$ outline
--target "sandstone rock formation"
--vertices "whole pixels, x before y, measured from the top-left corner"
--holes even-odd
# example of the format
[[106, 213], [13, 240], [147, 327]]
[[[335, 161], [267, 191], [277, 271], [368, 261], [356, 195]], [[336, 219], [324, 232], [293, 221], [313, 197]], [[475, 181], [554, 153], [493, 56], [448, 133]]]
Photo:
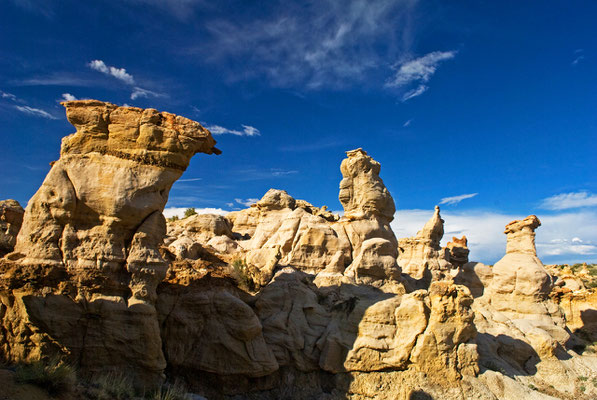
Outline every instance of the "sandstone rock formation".
[[[273, 188], [250, 208], [225, 215], [196, 215], [166, 224], [162, 212], [171, 186], [196, 152], [218, 153], [210, 133], [195, 122], [169, 114], [93, 101], [65, 102], [68, 117], [78, 132], [64, 139], [60, 157], [27, 208], [14, 251], [0, 261], [0, 362], [22, 362], [62, 355], [84, 375], [119, 370], [132, 375], [137, 386], [151, 387], [168, 375], [170, 379], [183, 379], [192, 390], [211, 399], [416, 399], [591, 399], [597, 395], [597, 388], [576, 386], [581, 377], [597, 377], [597, 356], [592, 352], [597, 324], [595, 291], [584, 285], [573, 288], [574, 274], [560, 269], [551, 276], [536, 255], [533, 231], [541, 224], [535, 215], [507, 225], [507, 254], [493, 266], [468, 261], [467, 238], [455, 238], [442, 250], [443, 222], [438, 208], [416, 237], [397, 240], [389, 225], [395, 212], [395, 203], [380, 177], [380, 165], [361, 149], [349, 151], [341, 166], [340, 201], [345, 210], [342, 217]], [[0, 202], [0, 225], [15, 236], [18, 219]]]
[[462, 238], [453, 237], [451, 242], [448, 242], [446, 246], [450, 262], [454, 267], [461, 268], [467, 263], [470, 262], [468, 258], [470, 251], [467, 246], [468, 242], [466, 236], [463, 235]]
[[[27, 273], [28, 269], [41, 271], [38, 277], [56, 275], [61, 277], [57, 283], [42, 282], [44, 293], [32, 293], [24, 288], [7, 293], [2, 297], [3, 307], [10, 308], [4, 315], [5, 326], [13, 327], [3, 335], [4, 356], [10, 360], [38, 358], [52, 352], [67, 353], [88, 370], [131, 364], [141, 380], [157, 380], [166, 364], [162, 353], [155, 309], [156, 286], [166, 275], [168, 264], [158, 251], [167, 229], [162, 212], [171, 186], [187, 167], [191, 157], [198, 152], [219, 153], [209, 132], [196, 122], [168, 113], [131, 107], [122, 107], [93, 100], [63, 102], [68, 120], [77, 128], [77, 132], [63, 139], [60, 159], [55, 162], [39, 190], [29, 202], [13, 253], [8, 256], [16, 267], [16, 276]], [[31, 331], [37, 332], [39, 337], [28, 335]]]
[[399, 253], [398, 262], [403, 272], [416, 281], [415, 286], [420, 287], [428, 287], [431, 281], [441, 280], [447, 277], [452, 266], [449, 261], [449, 253], [446, 249], [442, 249], [440, 243], [444, 233], [443, 225], [444, 221], [440, 215], [440, 209], [437, 205], [432, 217], [417, 234], [415, 237], [399, 239]]
[[16, 200], [9, 199], [7, 200], [0, 201], [0, 256], [10, 252], [14, 249], [17, 235], [21, 227], [23, 218], [24, 210]]

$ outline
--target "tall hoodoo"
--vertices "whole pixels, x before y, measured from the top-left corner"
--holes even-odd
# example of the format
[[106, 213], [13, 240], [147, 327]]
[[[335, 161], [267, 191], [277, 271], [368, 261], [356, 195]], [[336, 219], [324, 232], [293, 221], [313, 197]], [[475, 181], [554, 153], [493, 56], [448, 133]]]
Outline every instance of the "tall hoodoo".
[[400, 280], [400, 270], [396, 264], [397, 250], [397, 240], [389, 224], [393, 219], [395, 211], [395, 205], [392, 197], [379, 176], [380, 164], [372, 158], [361, 148], [346, 152], [347, 158], [343, 160], [340, 167], [343, 178], [340, 184], [339, 199], [344, 208], [344, 215], [340, 222], [346, 232], [352, 247], [352, 262], [346, 270], [345, 275], [359, 283], [371, 283], [376, 281], [380, 282], [386, 279], [395, 280]]
[[379, 162], [368, 156], [366, 151], [360, 148], [346, 152], [347, 158], [343, 160], [340, 167], [343, 178], [340, 184], [340, 188], [339, 199], [344, 209], [344, 217], [351, 219], [355, 219], [373, 216], [385, 219], [388, 223], [393, 220], [395, 211], [395, 205], [392, 197], [379, 176], [381, 166]]
[[165, 220], [161, 212], [166, 204], [171, 186], [181, 175], [196, 152], [219, 153], [211, 134], [197, 122], [168, 113], [154, 110], [119, 106], [94, 100], [63, 102], [69, 122], [77, 128], [77, 132], [63, 139], [60, 159], [54, 163], [44, 182], [27, 207], [13, 256], [20, 264], [64, 266], [70, 273], [86, 275], [88, 270], [99, 272], [109, 283], [111, 293], [124, 295], [128, 288], [122, 286], [120, 276], [125, 266], [133, 277], [131, 287], [134, 299], [154, 301], [155, 287], [165, 276], [167, 265], [157, 250], [166, 231]]

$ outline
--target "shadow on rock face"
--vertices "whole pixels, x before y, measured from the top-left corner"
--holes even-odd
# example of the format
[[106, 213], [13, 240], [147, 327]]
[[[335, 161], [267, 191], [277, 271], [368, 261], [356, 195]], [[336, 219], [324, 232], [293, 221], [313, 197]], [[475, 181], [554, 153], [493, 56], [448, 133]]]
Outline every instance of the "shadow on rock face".
[[502, 334], [496, 336], [486, 333], [479, 333], [476, 340], [479, 346], [480, 364], [482, 368], [499, 372], [510, 377], [532, 375], [537, 372], [536, 366], [540, 359], [536, 351], [527, 343], [521, 340]]
[[409, 396], [409, 400], [434, 400], [434, 398], [430, 395], [427, 393], [421, 390], [415, 390], [417, 391], [413, 391]]

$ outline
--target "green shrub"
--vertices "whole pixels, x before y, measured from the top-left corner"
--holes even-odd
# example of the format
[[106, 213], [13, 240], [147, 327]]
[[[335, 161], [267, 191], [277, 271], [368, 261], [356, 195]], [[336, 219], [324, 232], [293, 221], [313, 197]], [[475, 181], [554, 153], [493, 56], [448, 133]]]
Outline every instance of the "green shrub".
[[581, 392], [585, 392], [586, 388], [584, 385], [580, 385], [579, 388], [579, 389]]
[[584, 376], [578, 376], [578, 378], [576, 378], [580, 381], [584, 381], [583, 382], [588, 380], [588, 377]]
[[72, 390], [76, 382], [76, 374], [74, 368], [58, 359], [53, 359], [48, 362], [39, 361], [29, 364], [17, 365], [15, 377], [17, 383], [34, 385], [46, 390], [49, 394], [53, 396], [68, 392]]
[[195, 208], [187, 208], [184, 213], [184, 218], [188, 218], [189, 217], [197, 214]]
[[96, 385], [98, 389], [97, 398], [100, 400], [125, 400], [132, 399], [135, 395], [133, 380], [130, 376], [120, 372], [112, 372], [100, 375], [95, 377], [91, 382]]
[[170, 222], [174, 222], [179, 220], [179, 217], [177, 215], [173, 215], [175, 216], [171, 216], [173, 217], [166, 219]]
[[246, 290], [252, 290], [255, 288], [255, 284], [249, 273], [247, 265], [244, 260], [240, 259], [236, 259], [232, 261], [233, 273], [233, 277], [237, 283], [238, 286]]

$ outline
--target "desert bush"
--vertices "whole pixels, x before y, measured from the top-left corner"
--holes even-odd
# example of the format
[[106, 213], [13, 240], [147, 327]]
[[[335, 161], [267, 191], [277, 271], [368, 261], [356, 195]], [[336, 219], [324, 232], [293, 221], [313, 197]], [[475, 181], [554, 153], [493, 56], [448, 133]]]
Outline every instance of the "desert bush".
[[153, 400], [190, 400], [190, 397], [187, 393], [187, 388], [181, 381], [176, 381], [172, 384], [166, 384], [156, 391], [150, 399]]
[[233, 277], [237, 283], [238, 286], [246, 290], [253, 290], [255, 287], [255, 283], [250, 275], [246, 262], [242, 259], [234, 259], [231, 265], [233, 269]]
[[98, 388], [97, 396], [98, 400], [127, 400], [135, 397], [135, 392], [132, 378], [128, 375], [121, 372], [111, 372], [94, 377], [92, 383]]
[[174, 222], [179, 220], [179, 217], [176, 215], [173, 216], [167, 219], [170, 222]]
[[184, 218], [188, 218], [189, 217], [197, 214], [195, 208], [187, 208], [184, 213]]
[[73, 367], [65, 363], [59, 359], [53, 359], [47, 362], [39, 361], [29, 364], [22, 364], [17, 366], [15, 377], [16, 382], [22, 384], [32, 384], [46, 390], [49, 394], [53, 396], [68, 392], [72, 390], [76, 382], [76, 373]]

